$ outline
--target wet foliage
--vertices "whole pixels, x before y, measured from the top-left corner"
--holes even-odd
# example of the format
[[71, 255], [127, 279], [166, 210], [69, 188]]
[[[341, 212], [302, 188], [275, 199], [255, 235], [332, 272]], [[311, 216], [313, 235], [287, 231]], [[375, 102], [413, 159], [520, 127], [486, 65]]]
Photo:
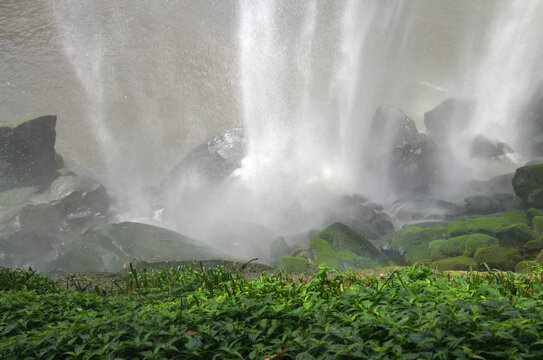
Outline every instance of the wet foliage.
[[324, 268], [314, 275], [295, 278], [285, 272], [277, 275], [264, 274], [250, 281], [223, 268], [182, 267], [143, 271], [131, 267], [127, 275], [110, 287], [78, 284], [75, 276], [66, 278], [73, 290], [56, 286], [48, 279], [32, 271], [0, 270], [0, 359], [327, 359], [506, 359], [535, 359], [543, 357], [543, 291], [541, 267], [529, 276], [497, 271], [440, 274], [425, 266], [415, 265], [375, 277], [368, 278], [353, 272], [333, 273]]

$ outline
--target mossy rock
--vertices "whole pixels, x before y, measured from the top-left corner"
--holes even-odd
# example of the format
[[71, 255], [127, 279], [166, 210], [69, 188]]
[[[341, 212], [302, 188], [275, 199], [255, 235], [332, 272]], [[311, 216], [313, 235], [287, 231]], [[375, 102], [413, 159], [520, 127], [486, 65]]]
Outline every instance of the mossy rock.
[[370, 242], [362, 235], [351, 229], [345, 225], [339, 222], [336, 222], [325, 229], [316, 235], [319, 238], [325, 240], [332, 245], [334, 249], [339, 251], [346, 250], [363, 257], [369, 257], [377, 261], [386, 262], [386, 257]]
[[447, 258], [434, 262], [429, 266], [435, 269], [444, 270], [461, 270], [466, 271], [472, 269], [476, 269], [477, 265], [476, 261], [472, 258], [464, 256], [456, 256], [458, 257]]
[[511, 270], [512, 272], [515, 268], [516, 264], [522, 260], [522, 258], [518, 249], [513, 247], [507, 247], [495, 246], [493, 247], [481, 248], [476, 251], [474, 256], [475, 260], [481, 269], [485, 268], [483, 264], [486, 263], [490, 269]]
[[461, 221], [454, 221], [448, 224], [447, 233], [449, 237], [453, 237], [476, 233], [481, 233], [495, 236], [502, 231], [504, 227], [514, 224], [527, 224], [527, 217], [525, 212], [521, 210], [516, 210], [504, 213], [499, 216], [491, 217], [473, 217], [467, 220]]
[[533, 226], [533, 219], [538, 216], [543, 216], [543, 209], [539, 209], [531, 208], [526, 211], [527, 220], [527, 224], [530, 226]]
[[[64, 258], [70, 258], [79, 252], [86, 254], [94, 260], [85, 265], [96, 265], [100, 267], [85, 269], [89, 271], [98, 271], [119, 272], [125, 263], [175, 261], [208, 260], [216, 259], [229, 260], [234, 258], [195, 240], [170, 230], [142, 223], [125, 222], [117, 224], [108, 224], [97, 230], [84, 236], [82, 240], [73, 244], [73, 248], [59, 259], [59, 270], [66, 271], [79, 271], [79, 268], [64, 268], [77, 262]], [[102, 261], [98, 261], [98, 256]]]
[[528, 253], [532, 253], [534, 252], [538, 253], [540, 251], [539, 250], [543, 249], [543, 245], [542, 244], [541, 239], [536, 239], [526, 242], [523, 246], [523, 250]]
[[542, 266], [536, 261], [520, 261], [515, 267], [514, 271], [518, 273], [530, 273], [534, 271], [538, 266]]
[[316, 265], [324, 264], [328, 267], [339, 270], [358, 269], [375, 268], [380, 264], [369, 258], [358, 256], [358, 255], [349, 250], [335, 250], [329, 242], [316, 236], [310, 241], [310, 247], [315, 253], [314, 261]]
[[533, 229], [535, 232], [539, 237], [543, 236], [543, 216], [534, 216], [532, 220], [532, 225]]
[[543, 250], [541, 250], [537, 256], [536, 255], [535, 261], [542, 265], [543, 265]]
[[433, 226], [425, 227], [414, 225], [405, 228], [394, 233], [389, 241], [389, 245], [391, 250], [399, 252], [407, 263], [410, 264], [417, 262], [431, 261], [432, 260], [429, 248], [429, 243], [435, 240], [446, 238], [446, 226]]
[[503, 229], [496, 234], [499, 241], [500, 246], [505, 247], [515, 247], [522, 248], [525, 243], [534, 240], [538, 240], [538, 236], [536, 234], [528, 225], [524, 224], [513, 224], [504, 227]]
[[292, 252], [291, 248], [287, 243], [284, 238], [280, 237], [277, 237], [271, 242], [270, 247], [270, 257], [272, 261], [273, 262], [280, 258], [281, 257], [286, 256]]
[[529, 206], [536, 208], [543, 208], [543, 164], [537, 164], [535, 165], [529, 165], [517, 169], [513, 178], [512, 183], [515, 192], [522, 201]]
[[498, 239], [489, 235], [485, 234], [472, 234], [468, 235], [461, 236], [466, 238], [464, 249], [464, 256], [473, 257], [477, 249], [487, 247], [496, 246], [499, 244]]
[[296, 273], [313, 273], [316, 267], [310, 265], [307, 259], [299, 257], [286, 256], [284, 257], [280, 257], [276, 263], [275, 268], [289, 272]]
[[429, 246], [430, 255], [433, 259], [437, 260], [459, 256], [463, 254], [465, 247], [466, 237], [454, 237], [456, 238], [445, 239], [441, 239], [435, 240], [429, 243], [428, 248]]

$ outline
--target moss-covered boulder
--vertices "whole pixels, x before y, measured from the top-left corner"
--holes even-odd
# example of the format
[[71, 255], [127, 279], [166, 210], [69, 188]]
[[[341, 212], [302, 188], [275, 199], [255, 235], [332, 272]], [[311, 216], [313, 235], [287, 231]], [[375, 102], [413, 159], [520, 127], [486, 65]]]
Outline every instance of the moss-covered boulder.
[[539, 209], [531, 208], [527, 210], [526, 209], [527, 223], [529, 226], [533, 226], [533, 219], [538, 216], [543, 216], [543, 209]]
[[120, 271], [126, 263], [173, 261], [183, 261], [221, 259], [232, 259], [232, 257], [195, 240], [170, 230], [142, 223], [125, 222], [117, 224], [108, 224], [97, 230], [86, 235], [79, 241], [73, 244], [72, 248], [60, 257], [58, 261], [58, 270], [70, 272], [80, 270], [78, 259], [86, 258], [84, 264], [87, 271], [102, 271], [115, 272]]
[[391, 250], [399, 252], [407, 263], [424, 262], [424, 261], [429, 262], [433, 261], [429, 249], [429, 243], [435, 240], [441, 239], [445, 239], [447, 230], [446, 226], [430, 226], [426, 227], [415, 225], [404, 228], [394, 233], [389, 241], [388, 245]]
[[368, 257], [362, 257], [349, 250], [337, 250], [327, 241], [316, 236], [310, 240], [310, 248], [314, 256], [314, 264], [319, 265], [324, 264], [329, 267], [339, 270], [348, 270], [349, 268], [358, 269], [373, 268], [381, 265], [373, 259]]
[[524, 224], [514, 224], [503, 227], [496, 235], [499, 241], [500, 246], [505, 247], [513, 247], [522, 248], [524, 244], [530, 241], [538, 240], [538, 236], [536, 234], [528, 225]]
[[543, 216], [534, 216], [532, 220], [532, 225], [533, 229], [535, 232], [539, 237], [543, 236]]
[[430, 266], [435, 269], [444, 270], [462, 270], [466, 271], [472, 269], [476, 269], [477, 265], [476, 261], [472, 258], [464, 256], [456, 256], [458, 257], [447, 258], [433, 262]]
[[476, 233], [482, 233], [495, 236], [506, 226], [514, 224], [527, 224], [527, 217], [525, 212], [521, 210], [516, 210], [504, 213], [499, 216], [485, 217], [472, 217], [467, 220], [453, 221], [448, 224], [447, 231], [448, 236], [451, 237]]
[[536, 261], [520, 261], [515, 267], [514, 271], [518, 273], [530, 273], [534, 271], [540, 264]]
[[464, 253], [466, 239], [464, 235], [464, 237], [458, 237], [447, 239], [441, 239], [435, 240], [430, 242], [428, 246], [430, 253], [431, 258], [437, 260], [453, 257], [459, 256]]
[[477, 249], [489, 247], [493, 246], [497, 246], [499, 244], [498, 239], [489, 235], [485, 234], [471, 234], [462, 236], [465, 237], [464, 256], [473, 257]]
[[311, 273], [315, 271], [316, 267], [311, 265], [308, 260], [300, 257], [286, 256], [284, 257], [280, 257], [276, 263], [274, 267], [277, 269], [282, 270], [289, 272], [296, 273]]
[[519, 168], [516, 171], [512, 182], [514, 190], [517, 195], [527, 205], [536, 208], [543, 208], [543, 164], [537, 164], [535, 165], [530, 165]]
[[516, 264], [522, 260], [521, 254], [517, 248], [512, 247], [508, 247], [494, 246], [495, 247], [481, 248], [476, 251], [474, 256], [475, 260], [480, 267], [485, 266], [482, 264], [486, 263], [490, 269], [494, 269], [509, 270], [514, 271]]
[[377, 261], [386, 261], [386, 259], [376, 247], [363, 236], [340, 222], [336, 222], [325, 229], [315, 236], [326, 241], [336, 250], [340, 251], [343, 250], [347, 250], [352, 252], [357, 255], [362, 256], [369, 257]]

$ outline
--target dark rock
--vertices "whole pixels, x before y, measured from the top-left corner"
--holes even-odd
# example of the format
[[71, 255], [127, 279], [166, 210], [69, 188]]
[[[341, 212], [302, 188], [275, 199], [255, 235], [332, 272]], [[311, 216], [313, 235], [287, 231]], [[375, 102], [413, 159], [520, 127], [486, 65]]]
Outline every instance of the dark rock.
[[243, 128], [232, 128], [218, 134], [197, 147], [193, 150], [177, 165], [164, 182], [162, 186], [165, 187], [174, 186], [184, 178], [192, 176], [196, 176], [202, 181], [216, 182], [226, 179], [237, 169], [241, 167], [241, 161], [245, 155], [245, 136]]
[[425, 135], [419, 133], [414, 122], [398, 109], [388, 106], [380, 106], [374, 115], [371, 122], [372, 139], [369, 146], [374, 155], [373, 166], [378, 168], [383, 164], [387, 164], [385, 171], [393, 191], [399, 193], [414, 192], [427, 192], [436, 167], [434, 158], [435, 146]]
[[229, 256], [200, 242], [170, 230], [147, 224], [130, 222], [125, 222], [117, 224], [109, 224], [86, 234], [78, 241], [74, 242], [68, 250], [57, 261], [57, 271], [79, 271], [82, 261], [87, 271], [104, 271], [119, 272], [127, 263], [201, 260], [220, 259], [230, 259]]
[[477, 214], [489, 214], [496, 213], [501, 211], [505, 211], [506, 208], [489, 196], [485, 195], [472, 195], [464, 198], [465, 205], [465, 209], [466, 213], [470, 215]]
[[432, 110], [429, 111], [424, 114], [424, 123], [429, 135], [437, 144], [442, 144], [447, 138], [448, 140], [450, 134], [464, 128], [464, 127], [469, 121], [473, 113], [473, 104], [468, 101], [460, 99], [450, 99], [445, 100]]
[[474, 191], [480, 193], [488, 194], [499, 193], [505, 193], [514, 194], [514, 190], [512, 184], [514, 173], [509, 173], [511, 174], [506, 174], [497, 176], [483, 181], [472, 180], [470, 183], [470, 188]]
[[539, 164], [537, 165], [531, 165], [522, 167], [517, 169], [512, 182], [514, 190], [518, 197], [528, 206], [536, 208], [543, 208], [543, 164]]
[[496, 141], [491, 140], [486, 137], [482, 135], [477, 135], [472, 141], [470, 155], [474, 158], [484, 159], [488, 159], [497, 158], [506, 154], [513, 152], [512, 148], [504, 142]]
[[396, 200], [389, 208], [393, 216], [401, 221], [408, 222], [428, 220], [432, 219], [437, 220], [453, 218], [462, 214], [463, 208], [453, 203], [435, 198], [429, 195], [414, 193], [408, 194]]
[[59, 167], [60, 162], [54, 149], [56, 134], [55, 130], [56, 116], [49, 115], [18, 123], [5, 125], [0, 128], [0, 191], [17, 187], [39, 186], [41, 188], [46, 188], [57, 175], [56, 171]]
[[344, 223], [349, 227], [360, 233], [365, 237], [372, 240], [379, 240], [384, 239], [394, 232], [395, 228], [390, 218], [387, 213], [383, 211], [383, 207], [374, 203], [369, 202], [361, 196], [354, 195], [352, 196], [343, 196], [330, 207], [327, 219], [327, 223], [338, 222]]

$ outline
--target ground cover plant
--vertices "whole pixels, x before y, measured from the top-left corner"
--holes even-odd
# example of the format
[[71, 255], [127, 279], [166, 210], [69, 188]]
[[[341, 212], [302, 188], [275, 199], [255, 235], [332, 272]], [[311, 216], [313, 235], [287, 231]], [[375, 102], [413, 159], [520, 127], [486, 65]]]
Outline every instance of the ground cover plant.
[[35, 272], [0, 269], [0, 358], [5, 359], [330, 359], [537, 359], [543, 357], [543, 292], [541, 267], [528, 276], [499, 271], [467, 272], [460, 275], [440, 274], [426, 266], [415, 265], [370, 278], [353, 272], [333, 273], [323, 267], [313, 276], [293, 277], [287, 273], [265, 274], [249, 282], [240, 274], [226, 271], [222, 268], [182, 267], [143, 271], [132, 268], [128, 274], [110, 287], [81, 284], [73, 276], [66, 279], [76, 291], [60, 287]]

